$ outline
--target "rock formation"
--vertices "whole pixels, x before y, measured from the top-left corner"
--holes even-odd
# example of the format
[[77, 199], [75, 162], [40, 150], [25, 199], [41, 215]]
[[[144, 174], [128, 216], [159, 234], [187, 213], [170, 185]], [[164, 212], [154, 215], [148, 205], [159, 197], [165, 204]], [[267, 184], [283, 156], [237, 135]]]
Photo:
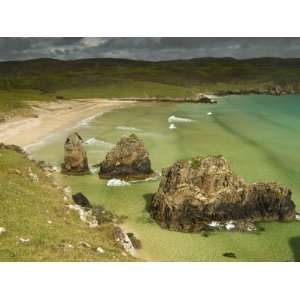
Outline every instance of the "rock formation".
[[102, 162], [100, 164], [99, 176], [103, 178], [139, 179], [143, 179], [153, 175], [153, 171], [151, 169], [151, 164], [148, 153], [145, 149], [144, 142], [135, 135], [136, 134], [132, 134], [128, 137], [122, 137], [120, 141], [116, 145], [106, 156], [105, 160]]
[[87, 158], [86, 153], [83, 147], [83, 140], [81, 136], [76, 132], [71, 134], [67, 137], [67, 138], [64, 145], [65, 154], [64, 158], [64, 162], [62, 165], [62, 173], [67, 174], [80, 175], [89, 173], [88, 161]]
[[224, 222], [231, 220], [240, 221], [245, 221], [278, 220], [282, 221], [295, 219], [295, 205], [291, 199], [291, 191], [285, 187], [279, 185], [275, 183], [261, 183], [247, 184], [240, 178], [233, 173], [227, 161], [221, 156], [209, 156], [205, 158], [195, 158], [191, 160], [180, 161], [176, 162], [173, 166], [163, 169], [162, 177], [158, 191], [154, 195], [150, 207], [151, 215], [162, 227], [174, 230], [183, 231], [199, 231], [207, 228], [208, 224], [213, 221]]

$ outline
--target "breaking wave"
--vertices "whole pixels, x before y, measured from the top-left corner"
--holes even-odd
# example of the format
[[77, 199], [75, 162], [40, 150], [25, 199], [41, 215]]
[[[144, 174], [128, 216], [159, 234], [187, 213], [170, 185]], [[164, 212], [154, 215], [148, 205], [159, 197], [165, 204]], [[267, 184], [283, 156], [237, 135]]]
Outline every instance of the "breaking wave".
[[93, 137], [94, 138], [90, 138], [85, 141], [84, 144], [89, 145], [96, 145], [94, 144], [100, 145], [104, 147], [111, 148], [115, 145], [114, 144], [107, 142], [99, 140], [97, 140], [97, 139]]
[[112, 187], [118, 187], [129, 186], [130, 184], [131, 183], [118, 179], [115, 178], [108, 180], [106, 184], [107, 186]]
[[124, 126], [119, 126], [117, 127], [116, 128], [116, 129], [125, 131], [129, 131], [142, 132], [142, 130], [137, 128]]
[[169, 117], [168, 120], [169, 123], [182, 122], [191, 122], [194, 120], [187, 118], [183, 118], [177, 117], [173, 115]]

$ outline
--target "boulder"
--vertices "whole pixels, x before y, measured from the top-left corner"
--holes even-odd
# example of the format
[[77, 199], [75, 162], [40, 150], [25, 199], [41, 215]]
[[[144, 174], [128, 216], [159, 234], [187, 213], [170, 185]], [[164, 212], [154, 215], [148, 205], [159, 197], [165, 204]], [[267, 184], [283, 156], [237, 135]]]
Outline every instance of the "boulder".
[[120, 141], [116, 145], [106, 156], [105, 160], [100, 163], [99, 176], [103, 178], [133, 179], [144, 179], [153, 175], [153, 172], [151, 168], [151, 164], [148, 153], [145, 148], [143, 141], [134, 134], [132, 134], [128, 137], [122, 137]]
[[83, 147], [83, 140], [81, 136], [76, 132], [71, 134], [67, 137], [67, 138], [64, 145], [64, 152], [65, 150], [64, 158], [64, 162], [62, 165], [62, 173], [67, 174], [77, 175], [81, 175], [90, 173], [89, 171], [88, 160], [86, 154], [86, 152]]
[[78, 193], [77, 193], [73, 195], [72, 194], [72, 198], [75, 204], [80, 205], [82, 207], [90, 208], [92, 207], [88, 199], [80, 192]]
[[224, 222], [232, 220], [245, 222], [245, 220], [251, 222], [273, 220], [285, 221], [295, 219], [295, 205], [291, 198], [291, 190], [276, 183], [263, 183], [249, 184], [245, 183], [243, 179], [234, 174], [225, 158], [221, 156], [210, 156], [203, 158], [195, 158], [191, 160], [180, 160], [170, 167], [163, 169], [161, 181], [158, 190], [154, 195], [150, 205], [150, 211], [152, 216], [162, 227], [174, 230], [183, 231], [200, 231], [208, 228], [208, 224], [212, 222]]

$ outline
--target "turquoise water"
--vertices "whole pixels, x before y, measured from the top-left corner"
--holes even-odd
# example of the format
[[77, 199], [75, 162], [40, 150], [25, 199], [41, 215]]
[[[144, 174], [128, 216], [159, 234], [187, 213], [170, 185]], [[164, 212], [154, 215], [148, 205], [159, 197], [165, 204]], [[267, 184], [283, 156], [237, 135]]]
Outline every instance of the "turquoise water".
[[[268, 96], [233, 96], [221, 98], [217, 105], [192, 104], [142, 104], [132, 107], [113, 111], [95, 119], [86, 126], [78, 127], [77, 131], [86, 139], [95, 138], [98, 142], [86, 146], [90, 164], [99, 163], [112, 146], [122, 135], [134, 132], [143, 139], [150, 154], [153, 169], [158, 171], [179, 159], [199, 155], [222, 154], [230, 161], [234, 171], [250, 182], [261, 181], [276, 181], [290, 187], [293, 192], [293, 199], [299, 208], [300, 204], [300, 179], [299, 156], [300, 144], [299, 134], [300, 122], [300, 95], [278, 97]], [[288, 261], [299, 259], [300, 245], [300, 222], [284, 223], [275, 222], [261, 225], [265, 230], [258, 234], [229, 232], [217, 232], [205, 237], [200, 234], [192, 234], [173, 232], [162, 229], [151, 220], [145, 208], [149, 195], [157, 190], [158, 182], [144, 182], [125, 187], [106, 187], [106, 180], [100, 180], [96, 174], [82, 177], [63, 177], [64, 182], [72, 186], [74, 192], [83, 192], [94, 204], [98, 203], [117, 214], [129, 216], [124, 225], [142, 241], [143, 247], [138, 254], [143, 258], [154, 261], [222, 261], [233, 260], [222, 256], [223, 252], [235, 252], [238, 261]], [[33, 155], [38, 159], [58, 164], [63, 161], [63, 145], [67, 132], [75, 129], [71, 129], [48, 139], [46, 144], [42, 144], [32, 149]], [[167, 120], [170, 115], [192, 119], [191, 123], [176, 123], [176, 130], [169, 130]], [[213, 112], [209, 117], [208, 112]]]

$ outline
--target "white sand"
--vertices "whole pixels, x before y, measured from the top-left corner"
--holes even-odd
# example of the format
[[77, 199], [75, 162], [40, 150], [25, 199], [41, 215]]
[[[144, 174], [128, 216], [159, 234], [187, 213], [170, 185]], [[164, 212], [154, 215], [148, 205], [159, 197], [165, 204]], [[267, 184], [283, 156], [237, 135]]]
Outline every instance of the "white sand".
[[38, 118], [30, 118], [20, 117], [0, 124], [0, 142], [3, 142], [7, 144], [15, 144], [24, 147], [38, 142], [50, 134], [54, 133], [66, 128], [74, 126], [81, 121], [111, 110], [134, 104], [134, 101], [122, 101], [102, 99], [79, 99], [77, 100], [67, 100], [52, 102], [33, 102], [31, 103], [34, 114], [38, 115]]

